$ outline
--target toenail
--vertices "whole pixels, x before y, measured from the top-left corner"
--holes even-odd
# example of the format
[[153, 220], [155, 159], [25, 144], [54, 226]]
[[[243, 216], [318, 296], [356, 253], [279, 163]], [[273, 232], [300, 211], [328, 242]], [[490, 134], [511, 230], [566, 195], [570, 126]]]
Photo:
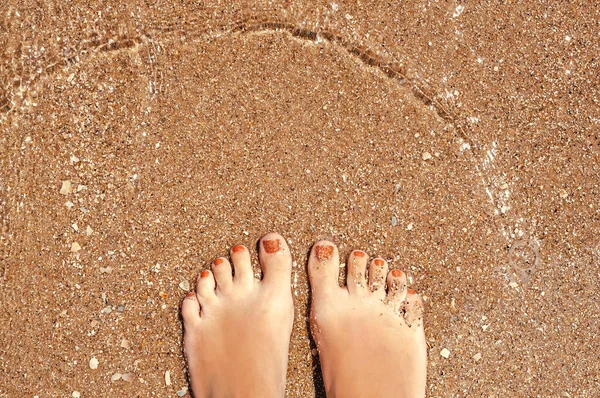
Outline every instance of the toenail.
[[214, 265], [218, 265], [222, 264], [224, 260], [222, 258], [218, 258], [214, 261]]
[[240, 252], [244, 250], [244, 246], [240, 245], [237, 245], [232, 248], [233, 253], [234, 252]]
[[186, 298], [193, 298], [195, 295], [195, 293], [191, 291], [186, 294]]
[[317, 259], [320, 260], [326, 260], [331, 258], [333, 254], [334, 249], [333, 246], [327, 245], [325, 246], [316, 246], [315, 249], [315, 254]]
[[408, 294], [416, 294], [416, 291], [412, 289], [409, 289], [407, 290]]
[[208, 272], [210, 271], [205, 270], [201, 272], [200, 277], [203, 278], [208, 277], [210, 273]]
[[381, 259], [375, 259], [374, 262], [375, 265], [378, 266], [384, 266], [384, 261]]
[[275, 239], [277, 240], [263, 240], [263, 246], [266, 252], [269, 253], [274, 253], [279, 251], [280, 249], [280, 244], [279, 240]]
[[365, 252], [361, 251], [357, 251], [359, 250], [353, 252], [353, 253], [355, 257], [363, 257], [367, 254]]
[[401, 277], [402, 275], [402, 271], [397, 269], [393, 269], [395, 270], [392, 270], [392, 276], [395, 277]]

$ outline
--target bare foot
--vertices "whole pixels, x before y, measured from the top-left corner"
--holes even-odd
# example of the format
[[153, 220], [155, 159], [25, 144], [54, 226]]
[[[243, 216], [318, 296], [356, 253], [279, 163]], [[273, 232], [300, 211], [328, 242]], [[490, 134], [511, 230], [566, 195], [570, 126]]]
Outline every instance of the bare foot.
[[308, 263], [309, 276], [312, 291], [311, 322], [312, 333], [318, 347], [327, 397], [425, 397], [427, 353], [422, 321], [423, 301], [414, 291], [406, 289], [406, 275], [399, 270], [388, 271], [388, 264], [382, 258], [374, 258], [369, 265], [369, 282], [365, 278], [368, 259], [366, 253], [358, 250], [351, 253], [347, 261], [348, 273], [346, 287], [340, 288], [338, 284], [339, 266], [339, 254], [336, 246], [328, 241], [319, 241], [313, 246]]
[[284, 397], [289, 345], [293, 319], [293, 305], [290, 280], [292, 263], [290, 252], [284, 238], [277, 234], [271, 233], [264, 236], [259, 243], [259, 258], [263, 271], [263, 280], [254, 279], [248, 248], [239, 245], [232, 248], [230, 255], [235, 273], [232, 278], [232, 268], [227, 258], [219, 257], [212, 263], [212, 271], [203, 270], [198, 278], [196, 293], [189, 292], [182, 304], [182, 314], [184, 322], [184, 346], [192, 390], [196, 398], [211, 397]]

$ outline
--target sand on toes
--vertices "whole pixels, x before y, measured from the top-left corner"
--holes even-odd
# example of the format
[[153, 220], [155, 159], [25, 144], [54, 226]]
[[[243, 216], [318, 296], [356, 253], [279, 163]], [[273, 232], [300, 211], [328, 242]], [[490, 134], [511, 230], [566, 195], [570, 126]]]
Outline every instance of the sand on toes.
[[407, 288], [406, 274], [399, 270], [389, 271], [387, 262], [381, 258], [374, 258], [370, 262], [366, 251], [354, 250], [347, 259], [347, 285], [339, 288], [339, 253], [337, 247], [330, 241], [318, 241], [312, 248], [308, 264], [308, 270], [312, 293], [311, 312], [311, 331], [318, 349], [327, 397], [421, 397], [425, 396], [427, 354], [423, 323], [423, 301], [417, 293]]
[[259, 259], [263, 272], [262, 280], [255, 279], [252, 268], [250, 253], [243, 245], [235, 245], [230, 252], [231, 263], [226, 257], [217, 257], [210, 266], [200, 272], [195, 292], [190, 292], [183, 301], [181, 310], [184, 323], [184, 348], [191, 387], [196, 398], [211, 397], [284, 397], [289, 345], [293, 319], [293, 305], [290, 280], [292, 263], [291, 254], [284, 238], [278, 234], [270, 233], [261, 238], [259, 245]]

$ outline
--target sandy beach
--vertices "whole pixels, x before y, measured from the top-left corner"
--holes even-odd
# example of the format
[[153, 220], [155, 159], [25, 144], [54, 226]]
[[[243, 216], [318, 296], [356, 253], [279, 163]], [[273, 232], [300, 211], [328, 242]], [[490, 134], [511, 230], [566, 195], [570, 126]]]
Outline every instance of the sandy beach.
[[409, 282], [426, 300], [425, 328], [428, 346], [428, 397], [596, 397], [600, 392], [600, 307], [598, 300], [600, 269], [600, 172], [599, 3], [437, 2], [214, 2], [42, 2], [2, 0], [0, 26], [0, 397], [190, 397], [182, 348], [181, 300], [201, 270], [236, 244], [249, 246], [256, 262], [256, 243], [263, 234], [274, 230], [287, 238], [294, 258], [292, 280], [295, 314], [287, 382], [289, 397], [324, 397], [318, 355], [308, 329], [309, 288], [305, 263], [311, 244], [322, 237], [335, 241], [343, 259], [355, 248], [380, 256], [409, 275]]

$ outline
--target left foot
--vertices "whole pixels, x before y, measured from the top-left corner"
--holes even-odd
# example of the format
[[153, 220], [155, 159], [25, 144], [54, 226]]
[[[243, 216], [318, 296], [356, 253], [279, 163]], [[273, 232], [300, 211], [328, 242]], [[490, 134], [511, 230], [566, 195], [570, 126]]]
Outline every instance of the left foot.
[[203, 270], [198, 278], [196, 292], [190, 292], [184, 300], [181, 309], [184, 322], [184, 349], [188, 365], [191, 387], [196, 398], [207, 397], [284, 397], [289, 345], [293, 320], [293, 305], [290, 282], [292, 263], [291, 254], [284, 238], [277, 234], [271, 233], [264, 236], [259, 243], [259, 258], [264, 277], [260, 280], [254, 278], [248, 248], [239, 245], [232, 248], [230, 255], [235, 273], [233, 278], [231, 265], [227, 258], [219, 257], [212, 263], [212, 270]]

